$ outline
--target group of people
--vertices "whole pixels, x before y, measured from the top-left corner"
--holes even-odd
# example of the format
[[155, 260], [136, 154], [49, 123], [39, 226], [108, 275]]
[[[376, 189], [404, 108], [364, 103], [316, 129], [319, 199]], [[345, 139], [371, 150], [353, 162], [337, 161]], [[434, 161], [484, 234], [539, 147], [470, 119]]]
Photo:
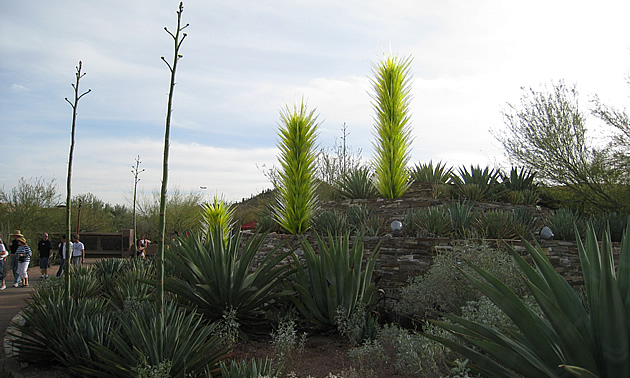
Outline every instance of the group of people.
[[[28, 269], [33, 252], [28, 245], [26, 238], [21, 233], [19, 229], [10, 235], [14, 238], [8, 250], [0, 234], [0, 290], [6, 290], [5, 277], [5, 268], [7, 260], [11, 255], [11, 267], [14, 279], [13, 287], [29, 287]], [[48, 270], [53, 254], [53, 245], [49, 238], [48, 234], [44, 233], [38, 244], [38, 250], [40, 261], [39, 265], [41, 274], [40, 279], [48, 278]], [[72, 234], [70, 246], [72, 253], [71, 258], [71, 262], [75, 267], [85, 262], [85, 246], [80, 242], [78, 234]], [[66, 237], [62, 236], [58, 248], [61, 259], [60, 267], [56, 275], [60, 278], [63, 273], [65, 265]]]

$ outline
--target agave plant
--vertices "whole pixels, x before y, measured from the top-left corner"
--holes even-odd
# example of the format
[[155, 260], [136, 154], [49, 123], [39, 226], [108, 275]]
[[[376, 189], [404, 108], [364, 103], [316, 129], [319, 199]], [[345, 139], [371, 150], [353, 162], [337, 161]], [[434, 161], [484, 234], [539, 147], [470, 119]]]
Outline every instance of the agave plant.
[[274, 359], [265, 358], [264, 360], [259, 358], [260, 359], [251, 359], [250, 361], [242, 360], [238, 361], [234, 360], [230, 361], [229, 365], [224, 361], [220, 362], [221, 376], [224, 378], [239, 378], [262, 377], [277, 377], [281, 376], [281, 365], [274, 367]]
[[325, 234], [342, 235], [349, 232], [350, 230], [347, 216], [343, 213], [334, 209], [332, 210], [325, 210], [321, 212], [314, 218], [313, 227], [316, 232]]
[[422, 163], [416, 164], [414, 168], [410, 171], [411, 178], [414, 182], [436, 184], [447, 184], [451, 182], [453, 175], [453, 167], [448, 167], [440, 161], [434, 167], [432, 160], [428, 163]]
[[311, 226], [311, 221], [315, 210], [317, 195], [316, 164], [317, 152], [315, 148], [318, 127], [317, 118], [314, 111], [308, 112], [306, 106], [303, 102], [300, 107], [295, 106], [292, 112], [287, 106], [285, 112], [280, 113], [283, 125], [278, 132], [280, 139], [279, 147], [280, 151], [279, 160], [282, 169], [278, 172], [279, 177], [277, 189], [276, 205], [274, 216], [279, 225], [291, 234], [301, 234]]
[[380, 242], [375, 248], [365, 262], [363, 260], [364, 250], [362, 234], [356, 237], [354, 244], [350, 248], [350, 239], [347, 235], [339, 237], [329, 235], [327, 243], [322, 236], [317, 236], [318, 255], [306, 239], [301, 242], [306, 262], [306, 268], [299, 265], [295, 274], [291, 276], [292, 286], [299, 295], [290, 298], [304, 317], [323, 326], [331, 327], [335, 325], [335, 318], [337, 310], [340, 306], [348, 313], [353, 313], [358, 303], [369, 305], [375, 300], [375, 284], [370, 280], [379, 254]]
[[[279, 284], [288, 275], [292, 273], [292, 266], [288, 263], [280, 264], [293, 255], [293, 251], [280, 252], [280, 245], [261, 259], [254, 270], [254, 263], [257, 253], [267, 234], [256, 234], [242, 247], [240, 233], [231, 235], [226, 244], [223, 239], [223, 231], [217, 227], [204, 242], [194, 235], [179, 239], [180, 243], [166, 252], [173, 276], [166, 277], [164, 284], [166, 290], [175, 294], [191, 303], [209, 320], [220, 320], [232, 310], [236, 311], [238, 321], [245, 332], [253, 331], [255, 326], [264, 323], [265, 312], [272, 306], [274, 301], [290, 293], [279, 289]], [[239, 253], [241, 246], [243, 250]]]
[[373, 92], [372, 96], [375, 113], [375, 129], [374, 134], [377, 140], [373, 143], [375, 150], [374, 166], [375, 170], [375, 187], [384, 198], [401, 198], [410, 185], [407, 164], [410, 160], [411, 136], [409, 109], [411, 87], [410, 82], [410, 68], [412, 60], [408, 58], [400, 59], [396, 56], [389, 56], [372, 69], [375, 77], [372, 81]]
[[219, 362], [228, 357], [228, 351], [221, 339], [214, 334], [215, 325], [205, 325], [201, 316], [194, 312], [190, 313], [170, 302], [166, 302], [163, 312], [152, 303], [146, 302], [135, 311], [119, 313], [120, 330], [112, 332], [108, 335], [112, 345], [108, 347], [92, 342], [92, 349], [96, 362], [96, 368], [75, 369], [81, 373], [97, 377], [136, 377], [138, 368], [147, 365], [151, 367], [167, 365], [169, 376], [176, 377], [203, 376], [212, 376], [220, 371]]
[[502, 183], [505, 188], [509, 190], [519, 191], [530, 190], [537, 190], [537, 185], [534, 181], [537, 172], [532, 172], [532, 170], [523, 168], [519, 169], [513, 166], [509, 175], [502, 175]]
[[512, 239], [518, 235], [518, 229], [516, 219], [512, 211], [490, 210], [480, 214], [475, 222], [475, 226], [481, 235], [486, 238], [493, 239]]
[[444, 237], [450, 235], [453, 231], [453, 224], [451, 215], [445, 209], [436, 207], [428, 207], [419, 211], [415, 220], [416, 224], [416, 227], [422, 230], [432, 237]]
[[[570, 209], [563, 208], [559, 209], [549, 216], [548, 221], [548, 225], [552, 230], [556, 239], [561, 240], [572, 241], [576, 240], [576, 235], [579, 239], [579, 234], [581, 234], [583, 229], [583, 220], [577, 212]], [[578, 234], [575, 233], [576, 226], [580, 233]]]
[[524, 243], [535, 265], [531, 266], [512, 248], [511, 253], [518, 263], [527, 285], [545, 316], [539, 316], [498, 279], [479, 268], [474, 268], [484, 279], [478, 279], [464, 272], [465, 276], [502, 310], [513, 322], [519, 330], [514, 332], [501, 332], [486, 325], [473, 322], [457, 316], [445, 315], [453, 324], [437, 321], [433, 322], [474, 346], [470, 347], [443, 338], [427, 335], [474, 361], [476, 368], [486, 376], [565, 377], [571, 376], [588, 377], [630, 377], [630, 225], [626, 229], [622, 242], [616, 271], [610, 234], [606, 232], [600, 246], [594, 229], [589, 225], [584, 243], [576, 237], [585, 287], [586, 304], [582, 301], [573, 288], [556, 272], [540, 246]]
[[[21, 312], [25, 321], [23, 325], [14, 323], [20, 333], [12, 334], [14, 338], [13, 344], [20, 350], [20, 358], [30, 362], [51, 364], [54, 360], [67, 368], [74, 368], [80, 366], [90, 366], [93, 358], [90, 342], [97, 342], [104, 345], [108, 345], [106, 335], [109, 329], [115, 326], [108, 315], [108, 309], [107, 302], [101, 298], [82, 298], [78, 300], [67, 296], [67, 287], [58, 286], [56, 290], [47, 290], [46, 295], [33, 295], [31, 303]], [[75, 290], [73, 285], [70, 290]]]
[[466, 201], [461, 202], [457, 201], [453, 201], [449, 204], [445, 205], [445, 209], [451, 217], [451, 226], [454, 232], [459, 236], [464, 236], [470, 233], [475, 220], [477, 217], [477, 211], [474, 207], [474, 204]]
[[373, 173], [368, 167], [358, 167], [350, 169], [345, 175], [342, 175], [336, 183], [336, 190], [340, 193], [343, 198], [352, 199], [363, 199], [374, 198], [378, 193], [373, 183]]
[[466, 167], [460, 167], [458, 175], [453, 176], [453, 181], [455, 185], [455, 191], [463, 198], [475, 201], [490, 200], [494, 200], [501, 194], [504, 189], [500, 184], [499, 180], [501, 176], [500, 171], [487, 167], [483, 170], [478, 166], [471, 166], [469, 171]]

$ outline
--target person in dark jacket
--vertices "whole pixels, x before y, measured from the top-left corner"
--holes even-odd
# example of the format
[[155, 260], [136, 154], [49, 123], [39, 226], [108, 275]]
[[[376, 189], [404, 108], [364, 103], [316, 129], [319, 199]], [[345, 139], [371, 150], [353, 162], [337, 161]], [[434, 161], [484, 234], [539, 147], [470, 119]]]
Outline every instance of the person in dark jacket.
[[38, 251], [40, 259], [40, 273], [41, 271], [40, 279], [48, 278], [48, 272], [47, 272], [49, 265], [49, 261], [53, 247], [52, 243], [49, 239], [49, 235], [45, 232], [38, 244]]

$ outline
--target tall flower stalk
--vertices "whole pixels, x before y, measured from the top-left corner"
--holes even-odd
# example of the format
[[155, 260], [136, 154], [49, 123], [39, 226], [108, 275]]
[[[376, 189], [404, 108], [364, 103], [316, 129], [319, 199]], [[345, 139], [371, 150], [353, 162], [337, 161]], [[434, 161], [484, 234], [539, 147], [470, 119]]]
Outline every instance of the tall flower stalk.
[[281, 166], [277, 189], [277, 203], [275, 208], [274, 217], [278, 224], [288, 232], [294, 234], [300, 234], [306, 231], [310, 226], [316, 205], [316, 160], [317, 156], [316, 143], [318, 123], [314, 110], [309, 112], [303, 101], [300, 106], [295, 105], [292, 111], [287, 107], [281, 114], [282, 125], [278, 133], [280, 140], [279, 144], [280, 154], [278, 158]]
[[92, 91], [89, 89], [80, 95], [79, 88], [80, 79], [86, 74], [81, 72], [82, 70], [82, 63], [80, 60], [76, 69], [76, 83], [72, 84], [74, 91], [74, 98], [72, 102], [66, 98], [65, 99], [71, 106], [73, 110], [72, 124], [71, 129], [71, 142], [69, 156], [67, 179], [66, 215], [66, 233], [65, 274], [66, 280], [65, 280], [67, 291], [69, 294], [71, 283], [71, 270], [70, 266], [71, 256], [70, 244], [71, 236], [71, 184], [72, 168], [75, 140], [75, 133], [77, 114], [77, 109], [79, 101], [83, 96]]
[[158, 259], [157, 296], [156, 300], [162, 312], [164, 305], [164, 266], [165, 232], [166, 228], [165, 215], [167, 200], [168, 162], [169, 150], [170, 142], [169, 138], [170, 134], [170, 124], [172, 112], [172, 106], [174, 91], [177, 64], [179, 60], [183, 56], [179, 54], [180, 47], [187, 35], [181, 32], [190, 25], [181, 26], [181, 18], [183, 11], [183, 2], [180, 2], [177, 14], [177, 28], [174, 34], [165, 27], [165, 31], [171, 36], [174, 42], [174, 54], [172, 64], [170, 64], [162, 55], [161, 59], [165, 62], [169, 69], [171, 74], [167, 108], [165, 132], [163, 162], [163, 172], [160, 196], [159, 237], [158, 250]]
[[375, 77], [372, 81], [373, 91], [372, 98], [375, 111], [375, 126], [374, 133], [376, 140], [373, 144], [375, 151], [374, 165], [375, 169], [375, 186], [380, 194], [386, 198], [400, 198], [406, 191], [410, 184], [407, 165], [410, 160], [411, 136], [409, 109], [410, 101], [411, 80], [410, 67], [412, 59], [407, 57], [400, 59], [396, 56], [389, 56], [373, 67], [373, 73]]

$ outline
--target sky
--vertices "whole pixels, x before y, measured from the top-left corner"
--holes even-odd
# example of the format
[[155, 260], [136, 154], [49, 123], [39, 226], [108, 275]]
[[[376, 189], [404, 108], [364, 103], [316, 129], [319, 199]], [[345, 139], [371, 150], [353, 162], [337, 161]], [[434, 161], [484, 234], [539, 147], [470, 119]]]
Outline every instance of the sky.
[[[595, 93], [605, 103], [621, 108], [628, 104], [630, 60], [630, 1], [395, 0], [391, 1], [359, 0], [245, 0], [241, 1], [185, 0], [182, 21], [188, 24], [178, 67], [171, 124], [168, 181], [168, 189], [200, 194], [207, 199], [217, 196], [233, 202], [255, 195], [272, 186], [263, 171], [277, 165], [280, 111], [304, 101], [319, 117], [318, 147], [331, 148], [341, 140], [343, 124], [347, 126], [346, 144], [368, 161], [373, 157], [374, 125], [370, 82], [374, 65], [389, 54], [412, 58], [411, 123], [412, 132], [411, 165], [441, 161], [450, 166], [508, 166], [496, 134], [505, 133], [502, 111], [519, 102], [523, 87], [539, 89], [561, 80], [578, 87], [584, 112]], [[91, 193], [109, 204], [131, 205], [134, 182], [132, 167], [140, 156], [139, 192], [148, 196], [161, 186], [166, 112], [170, 73], [161, 56], [172, 61], [174, 41], [163, 29], [176, 30], [178, 2], [170, 0], [58, 0], [0, 0], [0, 189], [9, 193], [21, 179], [39, 178], [56, 183], [61, 198], [65, 198], [72, 125], [72, 108], [64, 98], [72, 99], [77, 63], [82, 62], [81, 92], [92, 90], [78, 102], [72, 177], [72, 195]], [[605, 132], [592, 116], [587, 121], [594, 133]]]

